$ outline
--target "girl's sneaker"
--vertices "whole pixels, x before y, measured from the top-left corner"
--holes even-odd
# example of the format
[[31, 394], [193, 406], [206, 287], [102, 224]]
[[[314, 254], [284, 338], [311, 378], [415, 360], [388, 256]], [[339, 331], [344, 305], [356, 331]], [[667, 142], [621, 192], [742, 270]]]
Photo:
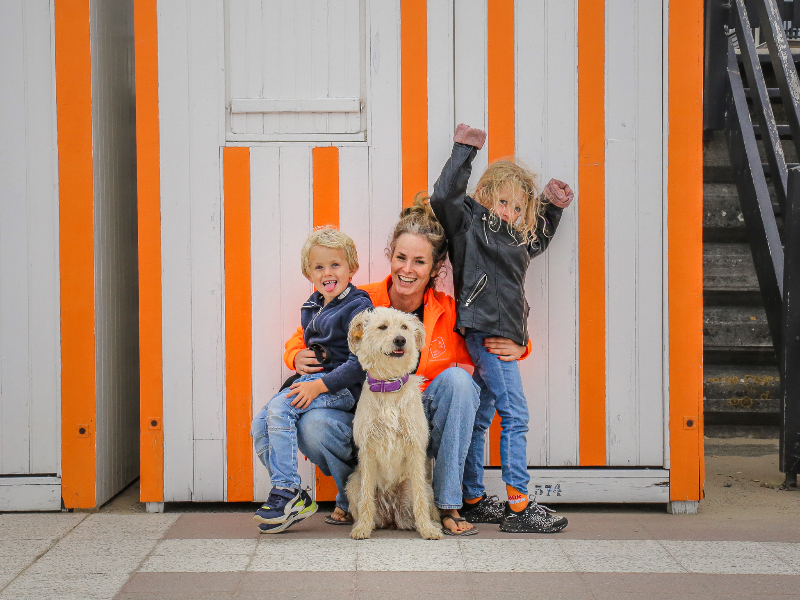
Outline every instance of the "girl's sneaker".
[[504, 511], [504, 503], [500, 502], [496, 495], [488, 496], [485, 493], [477, 503], [469, 504], [465, 502], [458, 513], [468, 522], [473, 524], [478, 523], [498, 524], [502, 522]]
[[506, 503], [502, 520], [500, 526], [500, 531], [511, 533], [555, 533], [564, 529], [568, 523], [567, 518], [554, 515], [555, 511], [545, 506], [537, 504], [532, 498], [525, 509], [519, 512], [512, 511], [510, 505]]
[[273, 488], [266, 503], [255, 513], [254, 520], [260, 524], [259, 529], [265, 533], [276, 533], [283, 531], [296, 522], [311, 516], [317, 511], [317, 505], [304, 490], [289, 490], [277, 488]]

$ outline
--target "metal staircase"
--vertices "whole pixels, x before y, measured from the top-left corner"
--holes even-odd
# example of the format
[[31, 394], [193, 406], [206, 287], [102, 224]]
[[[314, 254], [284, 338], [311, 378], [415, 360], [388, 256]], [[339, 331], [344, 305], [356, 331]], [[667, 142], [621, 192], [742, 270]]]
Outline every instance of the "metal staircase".
[[[800, 140], [800, 84], [795, 63], [800, 61], [800, 53], [791, 51], [785, 32], [788, 20], [800, 23], [800, 3], [771, 0], [731, 0], [728, 6], [714, 0], [706, 0], [706, 130], [722, 129], [730, 161], [728, 168], [720, 159], [716, 169], [708, 165], [704, 203], [707, 218], [705, 238], [706, 290], [705, 294], [706, 406], [707, 423], [725, 413], [723, 403], [714, 398], [725, 379], [744, 386], [747, 394], [729, 396], [729, 410], [739, 397], [738, 408], [727, 412], [745, 416], [742, 422], [769, 422], [772, 414], [780, 429], [780, 468], [786, 475], [786, 487], [795, 487], [800, 464], [800, 172], [794, 140]], [[710, 141], [706, 149], [706, 162], [714, 153]], [[740, 244], [748, 242], [752, 263]], [[757, 47], [754, 30], [758, 37], [766, 41]], [[732, 193], [731, 179], [735, 183], [736, 199]]]

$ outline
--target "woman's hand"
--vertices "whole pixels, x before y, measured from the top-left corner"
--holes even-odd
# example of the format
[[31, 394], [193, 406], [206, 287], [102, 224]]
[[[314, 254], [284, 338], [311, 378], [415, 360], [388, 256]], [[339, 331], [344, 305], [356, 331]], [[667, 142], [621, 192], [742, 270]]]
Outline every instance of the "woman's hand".
[[508, 338], [498, 337], [485, 337], [483, 344], [487, 351], [498, 356], [500, 360], [509, 362], [519, 360], [526, 350], [526, 346], [520, 346]]
[[286, 397], [289, 398], [296, 395], [295, 399], [290, 403], [292, 407], [302, 410], [308, 407], [315, 398], [321, 394], [328, 391], [327, 387], [321, 379], [317, 379], [313, 381], [296, 382], [291, 385], [289, 389], [294, 391], [290, 392], [286, 392]]
[[312, 374], [324, 370], [317, 360], [314, 352], [309, 349], [303, 349], [296, 354], [294, 361], [295, 370], [301, 375]]

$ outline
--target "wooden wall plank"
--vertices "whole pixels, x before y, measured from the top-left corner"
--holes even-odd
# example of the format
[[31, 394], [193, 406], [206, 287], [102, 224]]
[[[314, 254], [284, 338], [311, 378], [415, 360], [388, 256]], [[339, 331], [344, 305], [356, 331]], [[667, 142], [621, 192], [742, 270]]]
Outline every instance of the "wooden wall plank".
[[488, 97], [487, 108], [488, 131], [491, 137], [487, 140], [486, 153], [490, 163], [507, 156], [513, 156], [516, 150], [515, 145], [515, 37], [514, 0], [493, 0], [487, 4], [487, 93]]
[[[246, 62], [247, 68], [246, 72], [247, 80], [246, 97], [250, 98], [257, 97], [263, 97], [263, 81], [262, 77], [264, 53], [263, 49], [264, 43], [263, 32], [261, 28], [262, 18], [262, 0], [247, 0], [247, 12], [246, 37], [248, 41], [255, 38], [259, 41], [253, 45], [253, 50], [247, 53]], [[262, 115], [246, 115], [246, 132], [257, 134], [263, 133], [263, 123], [264, 119]]]
[[428, 112], [427, 99], [428, 95], [427, 48], [427, 0], [400, 0], [400, 9], [401, 98], [402, 172], [402, 203], [404, 207], [410, 206], [416, 193], [426, 189], [428, 173]]
[[70, 151], [59, 152], [59, 251], [61, 272], [71, 275], [60, 279], [62, 392], [62, 494], [66, 508], [89, 508], [95, 506], [96, 457], [95, 446], [95, 342], [94, 321], [93, 190], [92, 105], [89, 1], [73, 2], [55, 0], [55, 47], [58, 145]]
[[136, 107], [138, 225], [139, 241], [139, 338], [140, 356], [140, 502], [164, 502], [163, 369], [162, 322], [162, 290], [160, 169], [158, 61], [157, 0], [134, 0], [134, 22], [136, 41], [135, 61]]
[[[223, 30], [222, 3], [217, 0], [196, 0], [188, 5], [189, 93], [190, 154], [189, 158], [191, 205], [192, 340], [193, 432], [195, 441], [206, 440], [223, 441], [225, 428], [224, 389], [224, 354], [222, 212], [221, 189], [221, 147], [225, 141], [224, 112], [223, 48], [220, 34]], [[218, 448], [223, 452], [219, 459], [208, 462], [201, 456], [195, 462], [195, 493], [206, 499], [222, 500], [224, 496], [214, 497], [224, 481], [224, 443], [202, 445], [205, 449]], [[209, 470], [211, 464], [219, 466], [219, 483], [213, 482]], [[202, 490], [196, 486], [201, 482], [208, 487]]]
[[[280, 0], [262, 0], [262, 7], [261, 30], [264, 34], [262, 45], [262, 92], [265, 97], [281, 97], [277, 92], [281, 77], [282, 68], [290, 68], [291, 64], [283, 60], [280, 53], [281, 49], [281, 35], [277, 24], [281, 22], [284, 3]], [[277, 114], [268, 114], [263, 116], [263, 133], [272, 133], [280, 131], [280, 122], [281, 116]]]
[[638, 440], [638, 411], [636, 358], [638, 353], [636, 331], [638, 316], [636, 310], [637, 288], [637, 257], [636, 253], [638, 197], [636, 120], [637, 96], [635, 61], [636, 29], [636, 12], [633, 0], [610, 0], [606, 6], [606, 159], [606, 293], [607, 365], [606, 378], [607, 400], [607, 460], [610, 465], [630, 466], [634, 464]]
[[[548, 2], [515, 2], [516, 52], [516, 133], [516, 155], [544, 178], [548, 171], [548, 150], [547, 127], [549, 91], [547, 87], [548, 31], [545, 27]], [[549, 319], [541, 316], [549, 314], [548, 276], [549, 251], [544, 256], [532, 261], [527, 273], [525, 289], [531, 316], [528, 320], [528, 330], [532, 346], [531, 356], [519, 364], [523, 385], [531, 416], [527, 438], [528, 465], [545, 465], [549, 462], [548, 441], [550, 412], [549, 408], [548, 359]]]
[[388, 262], [384, 254], [387, 238], [397, 221], [401, 205], [401, 162], [400, 153], [401, 145], [400, 122], [399, 47], [400, 0], [370, 5], [369, 22], [370, 55], [369, 96], [368, 103], [370, 140], [369, 154], [370, 162], [371, 211], [370, 274], [372, 279], [379, 279], [388, 273]]
[[[250, 150], [251, 164], [251, 233], [252, 324], [253, 414], [257, 414], [278, 390], [288, 371], [283, 365], [282, 356], [285, 339], [279, 311], [283, 310], [281, 273], [282, 261], [275, 258], [281, 256], [283, 233], [275, 224], [280, 222], [280, 199], [279, 192], [280, 178], [279, 147], [255, 147]], [[269, 473], [253, 452], [254, 478], [254, 501], [265, 501], [271, 488]], [[305, 287], [300, 280], [299, 287]], [[296, 317], [299, 324], [299, 311]]]
[[[297, 21], [294, 0], [280, 0], [280, 28], [275, 36], [280, 42], [278, 53], [280, 64], [279, 78], [276, 82], [278, 87], [277, 97], [282, 98], [294, 97], [296, 86], [296, 69], [297, 65], [296, 52], [296, 29]], [[281, 113], [279, 117], [279, 127], [278, 132], [285, 133], [297, 130], [297, 113]]]
[[189, 94], [188, 15], [185, 3], [159, 3], [158, 30], [160, 132], [162, 301], [164, 472], [164, 501], [189, 501], [193, 498], [194, 476], [192, 317], [192, 250], [190, 217], [192, 210], [190, 151], [187, 141], [192, 139], [189, 116]]
[[[300, 251], [312, 227], [311, 148], [307, 146], [282, 146], [280, 150], [280, 217], [281, 241], [280, 264], [281, 295], [281, 339], [285, 341], [295, 332], [300, 323], [300, 308], [314, 289], [304, 277], [300, 268]], [[303, 489], [313, 489], [315, 481], [313, 470], [307, 468], [301, 474]], [[306, 463], [305, 458], [298, 452], [298, 464]]]
[[[548, 397], [548, 465], [577, 465], [579, 440], [578, 433], [577, 315], [578, 305], [577, 257], [578, 235], [577, 227], [578, 207], [575, 203], [564, 211], [555, 237], [543, 258], [547, 261], [548, 283], [548, 338], [547, 375]], [[574, 185], [578, 180], [576, 151], [578, 146], [577, 111], [577, 79], [574, 67], [577, 61], [577, 6], [575, 1], [563, 2], [548, 0], [545, 27], [547, 34], [547, 61], [546, 65], [547, 115], [545, 123], [546, 163], [542, 172], [542, 184], [554, 177]], [[533, 313], [529, 319], [544, 318], [544, 312], [538, 316]], [[520, 65], [518, 72], [525, 67]]]
[[[295, 79], [294, 94], [290, 97], [305, 98], [313, 97], [312, 77], [308, 76], [313, 72], [313, 65], [315, 57], [313, 38], [314, 29], [313, 24], [313, 0], [294, 0], [295, 17], [293, 33], [294, 37]], [[313, 131], [315, 115], [311, 114], [297, 113], [295, 117], [296, 128], [300, 131]]]
[[638, 199], [638, 238], [637, 243], [638, 267], [637, 328], [639, 404], [638, 453], [636, 465], [662, 465], [664, 456], [664, 415], [666, 400], [664, 393], [664, 337], [663, 300], [664, 258], [663, 243], [657, 245], [654, 240], [664, 240], [663, 210], [665, 205], [663, 169], [664, 163], [663, 104], [663, 7], [656, 3], [637, 4], [637, 76], [639, 93], [637, 104], [637, 143], [639, 192]]
[[226, 500], [231, 501], [249, 501], [253, 499], [252, 454], [249, 433], [252, 417], [252, 315], [251, 266], [250, 149], [245, 147], [224, 147], [224, 218], [225, 256], [225, 333], [226, 371], [225, 375], [227, 487]]
[[[704, 464], [702, 413], [702, 139], [702, 82], [703, 6], [687, 0], [674, 0], [669, 3], [667, 69], [669, 74], [668, 105], [668, 192], [669, 206], [668, 250], [669, 370], [670, 500], [675, 501], [695, 501], [703, 498]], [[690, 418], [695, 425], [686, 429], [685, 418]]]
[[605, 2], [596, 0], [578, 0], [577, 10], [578, 32], [578, 190], [579, 197], [578, 224], [580, 241], [578, 249], [579, 275], [579, 397], [580, 464], [585, 467], [606, 465], [606, 366], [605, 189]]
[[26, 157], [28, 217], [29, 295], [33, 300], [29, 305], [29, 355], [36, 358], [29, 363], [31, 414], [48, 417], [30, 420], [30, 473], [61, 473], [60, 441], [60, 336], [58, 248], [57, 154], [53, 52], [53, 4], [47, 0], [23, 1], [25, 36], [26, 88]]
[[[464, 123], [486, 131], [488, 127], [487, 104], [487, 0], [461, 0], [454, 3], [455, 52], [454, 73], [455, 124]], [[488, 153], [480, 151], [473, 163], [473, 170], [470, 179], [470, 188], [474, 187], [488, 163]]]
[[[331, 6], [333, 10], [329, 10], [328, 2], [321, 0], [312, 0], [310, 16], [311, 20], [311, 32], [310, 42], [311, 62], [309, 71], [311, 92], [308, 97], [313, 98], [337, 97], [330, 94], [329, 71], [339, 69], [343, 71], [344, 63], [343, 51], [337, 58], [337, 50], [343, 50], [343, 44], [337, 48], [332, 45], [334, 35], [328, 21], [334, 12], [344, 13], [344, 10], [334, 10], [341, 7]], [[312, 123], [310, 129], [316, 131], [329, 131], [328, 125], [329, 115], [316, 113], [311, 116]], [[337, 73], [337, 81], [343, 81], [342, 73]], [[339, 31], [342, 36], [344, 31]], [[344, 114], [339, 117], [345, 118]]]
[[28, 219], [27, 158], [25, 35], [23, 2], [4, 2], [0, 9], [0, 53], [4, 58], [0, 69], [3, 85], [0, 94], [0, 186], [0, 199], [0, 472], [11, 474], [30, 473], [30, 386], [28, 333], [29, 323]]
[[225, 480], [221, 475], [225, 470], [225, 456], [224, 439], [194, 439], [194, 454], [195, 459], [194, 468], [194, 490], [192, 500], [197, 502], [220, 501], [224, 499], [225, 489]]
[[[370, 238], [387, 239], [391, 232], [372, 231], [370, 224], [369, 171], [369, 149], [364, 146], [344, 146], [339, 149], [339, 203], [340, 229], [349, 235], [354, 240], [358, 253], [360, 268], [353, 278], [354, 285], [362, 285], [373, 281], [370, 272], [371, 259], [370, 254]], [[376, 274], [375, 279], [380, 279], [384, 274]]]
[[450, 154], [453, 145], [452, 138], [455, 130], [454, 83], [454, 9], [452, 0], [427, 0], [427, 26], [428, 96], [427, 109], [428, 131], [428, 174], [426, 192], [432, 193], [434, 184]]
[[[250, 62], [256, 55], [260, 56], [260, 36], [250, 37], [251, 30], [249, 26], [253, 19], [249, 13], [253, 3], [260, 4], [260, 0], [246, 0], [244, 1], [231, 1], [227, 3], [228, 12], [226, 37], [226, 42], [228, 49], [227, 56], [228, 84], [229, 100], [233, 98], [248, 98], [248, 79]], [[229, 114], [230, 131], [237, 134], [244, 133], [251, 133], [248, 128], [248, 114]], [[256, 26], [261, 25], [259, 19]]]
[[[631, 2], [608, 3], [607, 72], [607, 147], [606, 210], [608, 217], [607, 239], [608, 367], [608, 458], [610, 464], [625, 466], [662, 463], [662, 360], [661, 245], [652, 242], [661, 239], [661, 172], [662, 164], [661, 101], [662, 95], [659, 68], [661, 62], [660, 7], [643, 7]], [[619, 202], [622, 197], [634, 198], [634, 202]]]

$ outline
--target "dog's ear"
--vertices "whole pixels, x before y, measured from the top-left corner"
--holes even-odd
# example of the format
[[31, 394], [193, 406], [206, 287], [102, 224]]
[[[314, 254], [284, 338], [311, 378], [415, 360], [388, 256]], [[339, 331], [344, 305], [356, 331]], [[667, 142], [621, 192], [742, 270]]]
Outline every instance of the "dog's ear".
[[420, 351], [423, 349], [425, 340], [425, 332], [424, 327], [422, 323], [419, 319], [415, 318], [414, 320], [414, 332], [415, 340], [418, 351]]
[[359, 313], [351, 320], [348, 333], [348, 344], [350, 351], [354, 354], [356, 354], [361, 342], [364, 330], [364, 328], [370, 319], [372, 311], [370, 308]]

